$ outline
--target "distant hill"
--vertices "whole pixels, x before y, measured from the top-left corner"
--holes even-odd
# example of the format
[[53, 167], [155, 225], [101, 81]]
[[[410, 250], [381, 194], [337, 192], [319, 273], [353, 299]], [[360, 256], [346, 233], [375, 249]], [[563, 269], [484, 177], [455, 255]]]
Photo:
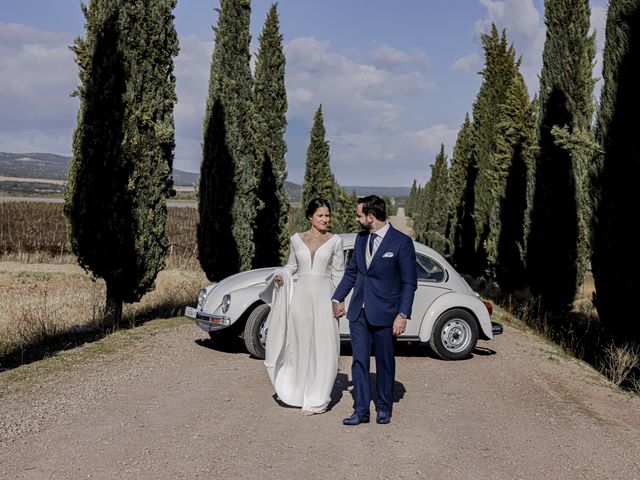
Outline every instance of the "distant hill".
[[286, 181], [286, 188], [288, 193], [291, 200], [295, 202], [299, 202], [301, 198], [302, 190], [302, 186], [288, 181]]
[[0, 152], [0, 176], [4, 176], [60, 180], [66, 180], [69, 161], [71, 157], [66, 157], [53, 154], [43, 153], [30, 153], [20, 154]]
[[[70, 157], [46, 153], [25, 153], [21, 154], [0, 152], [0, 176], [55, 180], [66, 180]], [[407, 197], [411, 191], [409, 187], [344, 186], [349, 194], [355, 190], [357, 196], [364, 196], [374, 194], [382, 196], [386, 195], [390, 197]], [[174, 169], [174, 184], [178, 186], [187, 187], [195, 185], [200, 174]], [[286, 186], [292, 201], [300, 202], [302, 188], [301, 185], [286, 181]]]
[[195, 173], [182, 171], [174, 168], [173, 172], [174, 184], [177, 186], [193, 186], [197, 183], [199, 175]]
[[394, 197], [408, 197], [411, 189], [410, 187], [393, 187], [371, 186], [344, 186], [345, 189], [349, 194], [355, 190], [356, 195], [360, 197], [370, 195], [374, 195]]
[[[21, 154], [0, 152], [0, 176], [57, 180], [66, 180], [70, 157], [46, 153], [27, 153]], [[195, 173], [187, 172], [178, 169], [174, 169], [173, 173], [174, 177], [174, 182], [176, 186], [192, 186], [197, 180], [199, 175]]]

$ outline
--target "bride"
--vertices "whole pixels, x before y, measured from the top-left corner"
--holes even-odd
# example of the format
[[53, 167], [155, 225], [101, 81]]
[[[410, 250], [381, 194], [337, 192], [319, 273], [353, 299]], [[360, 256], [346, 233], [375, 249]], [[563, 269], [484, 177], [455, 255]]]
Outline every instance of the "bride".
[[[302, 407], [302, 415], [311, 415], [325, 412], [330, 401], [330, 395], [337, 375], [340, 341], [337, 321], [332, 314], [331, 296], [344, 273], [343, 243], [340, 237], [329, 232], [330, 204], [325, 199], [315, 198], [309, 204], [305, 213], [311, 224], [309, 230], [291, 236], [289, 260], [286, 265], [275, 272], [271, 279], [277, 287], [268, 322], [269, 330], [266, 341], [265, 362], [271, 381], [280, 400], [288, 405]], [[292, 276], [298, 274], [297, 282], [293, 283]]]

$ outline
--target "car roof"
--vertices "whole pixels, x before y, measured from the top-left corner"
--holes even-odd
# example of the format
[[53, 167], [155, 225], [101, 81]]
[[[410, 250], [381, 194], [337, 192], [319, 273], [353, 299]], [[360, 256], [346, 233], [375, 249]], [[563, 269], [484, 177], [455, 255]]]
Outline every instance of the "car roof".
[[[443, 256], [435, 250], [421, 243], [414, 240], [413, 242], [416, 252], [424, 254], [455, 271], [455, 270]], [[356, 233], [338, 233], [343, 240], [344, 246], [351, 247], [355, 244], [355, 239], [358, 234]]]

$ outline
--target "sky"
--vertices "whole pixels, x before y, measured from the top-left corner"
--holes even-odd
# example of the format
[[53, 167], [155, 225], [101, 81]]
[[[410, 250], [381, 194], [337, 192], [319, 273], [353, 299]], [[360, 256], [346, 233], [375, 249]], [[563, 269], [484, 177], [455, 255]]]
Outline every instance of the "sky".
[[[470, 112], [482, 80], [478, 72], [484, 67], [480, 36], [489, 31], [492, 23], [505, 32], [522, 60], [522, 70], [531, 96], [537, 93], [545, 34], [543, 0], [279, 0], [278, 8], [286, 58], [288, 173], [288, 180], [301, 184], [314, 112], [322, 104], [333, 172], [340, 184], [355, 186], [411, 186], [414, 179], [424, 185], [442, 143], [449, 158], [465, 115]], [[0, 0], [0, 151], [13, 153], [46, 152], [70, 156], [79, 100], [69, 95], [78, 85], [78, 70], [69, 47], [77, 36], [84, 36], [84, 21], [79, 0]], [[181, 49], [175, 63], [178, 102], [175, 109], [176, 141], [174, 167], [191, 172], [199, 172], [203, 120], [208, 84], [219, 0], [178, 0], [174, 13]], [[591, 0], [591, 27], [596, 33], [597, 53], [594, 77], [600, 74], [607, 0]], [[253, 0], [251, 18], [252, 60], [258, 49], [258, 40], [271, 0]]]

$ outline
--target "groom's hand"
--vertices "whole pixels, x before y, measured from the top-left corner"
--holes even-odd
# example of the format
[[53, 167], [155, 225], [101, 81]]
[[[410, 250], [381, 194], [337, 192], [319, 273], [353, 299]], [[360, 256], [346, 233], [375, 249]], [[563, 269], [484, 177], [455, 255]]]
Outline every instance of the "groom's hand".
[[333, 315], [337, 318], [340, 317], [344, 316], [346, 313], [345, 309], [343, 304], [338, 302], [334, 300], [332, 300]]
[[407, 319], [402, 317], [403, 316], [398, 315], [395, 319], [392, 326], [392, 332], [394, 336], [398, 336], [404, 333], [406, 329]]

